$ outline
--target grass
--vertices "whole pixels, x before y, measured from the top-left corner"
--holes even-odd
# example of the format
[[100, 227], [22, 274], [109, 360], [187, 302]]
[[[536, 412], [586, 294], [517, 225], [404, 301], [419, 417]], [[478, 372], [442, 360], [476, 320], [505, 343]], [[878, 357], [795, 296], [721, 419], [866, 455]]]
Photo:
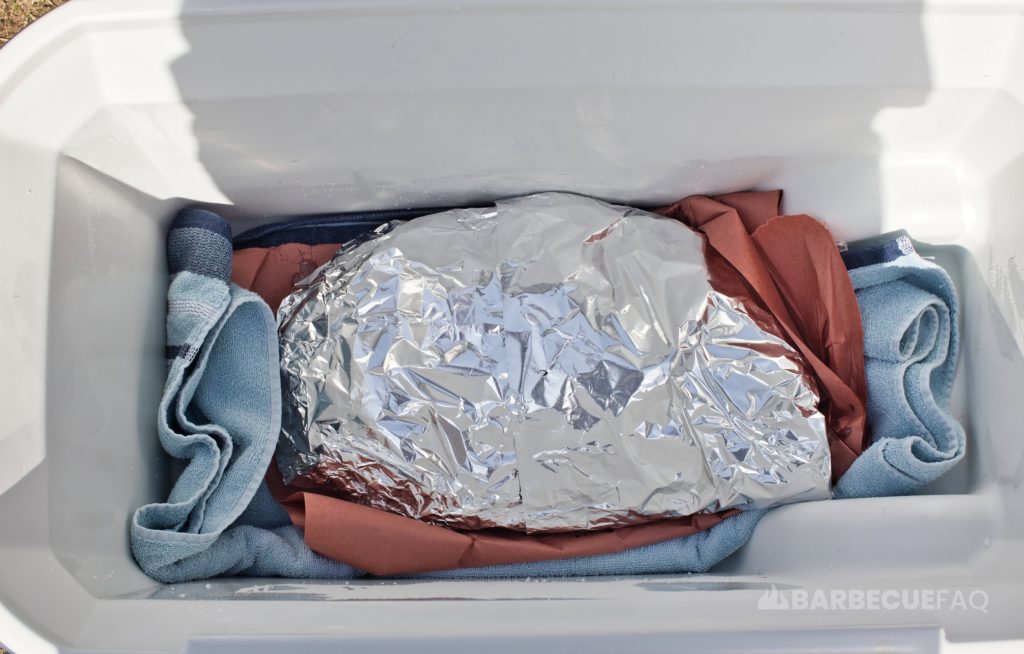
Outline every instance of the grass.
[[0, 46], [4, 45], [16, 34], [34, 20], [63, 3], [66, 0], [0, 0]]

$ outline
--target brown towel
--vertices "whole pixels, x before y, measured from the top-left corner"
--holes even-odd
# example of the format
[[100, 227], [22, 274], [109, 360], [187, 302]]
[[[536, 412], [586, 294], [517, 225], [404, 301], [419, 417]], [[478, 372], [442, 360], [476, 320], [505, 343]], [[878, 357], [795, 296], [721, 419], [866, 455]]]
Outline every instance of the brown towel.
[[847, 470], [866, 445], [866, 388], [861, 320], [852, 285], [833, 238], [823, 224], [805, 215], [778, 216], [782, 191], [736, 193], [715, 197], [691, 196], [659, 212], [677, 218], [702, 232], [706, 238], [705, 255], [713, 288], [741, 300], [756, 319], [763, 319], [762, 311], [772, 315], [777, 326], [774, 330], [799, 350], [817, 379], [821, 398], [820, 407], [828, 422], [834, 483]]

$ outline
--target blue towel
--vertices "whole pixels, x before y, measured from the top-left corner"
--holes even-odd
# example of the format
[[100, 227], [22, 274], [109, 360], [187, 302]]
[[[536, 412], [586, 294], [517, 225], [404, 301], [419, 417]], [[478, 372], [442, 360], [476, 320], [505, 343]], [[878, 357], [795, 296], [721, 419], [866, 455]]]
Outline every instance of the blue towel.
[[[213, 213], [192, 210], [179, 215], [168, 236], [168, 252], [172, 275], [168, 298], [168, 355], [170, 366], [159, 422], [160, 441], [171, 455], [187, 462], [167, 502], [143, 507], [133, 516], [131, 546], [141, 568], [159, 581], [178, 582], [228, 574], [336, 579], [359, 577], [363, 572], [312, 553], [261, 481], [277, 441], [280, 405], [276, 332], [272, 314], [258, 297], [230, 284], [230, 229]], [[956, 296], [948, 276], [942, 269], [918, 257], [904, 234], [853, 246], [844, 256], [853, 279], [865, 329], [869, 419], [876, 440], [843, 477], [836, 488], [837, 497], [862, 497], [909, 493], [944, 473], [964, 456], [964, 432], [949, 413], [949, 397], [956, 366], [958, 342]], [[617, 553], [572, 559], [426, 573], [425, 578], [464, 578], [660, 574], [706, 571], [746, 543], [765, 511], [742, 512], [697, 535]]]
[[950, 400], [956, 372], [959, 342], [958, 305], [955, 287], [945, 270], [919, 256], [906, 232], [898, 232], [860, 243], [843, 254], [860, 306], [865, 339], [865, 363], [868, 386], [867, 418], [874, 443], [858, 458], [836, 486], [835, 497], [864, 497], [908, 494], [943, 475], [964, 457], [966, 442], [964, 430], [950, 413]]
[[184, 465], [166, 502], [144, 506], [134, 513], [130, 530], [131, 550], [145, 573], [163, 582], [177, 582], [227, 574], [348, 577], [356, 573], [351, 567], [312, 554], [298, 532], [262, 486], [263, 475], [271, 462], [280, 428], [281, 399], [276, 326], [273, 314], [260, 297], [229, 283], [232, 252], [230, 226], [215, 214], [200, 210], [186, 210], [175, 219], [168, 233], [168, 261], [171, 277], [168, 293], [167, 338], [168, 373], [158, 416], [158, 435], [164, 450]]

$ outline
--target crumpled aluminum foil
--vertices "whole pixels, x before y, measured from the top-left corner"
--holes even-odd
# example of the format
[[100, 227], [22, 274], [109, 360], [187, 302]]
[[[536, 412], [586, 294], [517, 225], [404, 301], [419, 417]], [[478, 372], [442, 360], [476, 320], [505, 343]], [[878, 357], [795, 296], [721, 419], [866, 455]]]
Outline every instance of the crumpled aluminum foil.
[[286, 481], [319, 488], [363, 504], [457, 528], [503, 527], [534, 532], [606, 528], [733, 507], [762, 508], [789, 502], [829, 498], [830, 460], [824, 419], [817, 409], [818, 397], [797, 353], [786, 342], [760, 329], [739, 304], [709, 287], [700, 236], [677, 221], [571, 194], [543, 193], [500, 202], [494, 208], [451, 211], [411, 221], [347, 246], [282, 303], [279, 316], [284, 402], [282, 435], [277, 460]]

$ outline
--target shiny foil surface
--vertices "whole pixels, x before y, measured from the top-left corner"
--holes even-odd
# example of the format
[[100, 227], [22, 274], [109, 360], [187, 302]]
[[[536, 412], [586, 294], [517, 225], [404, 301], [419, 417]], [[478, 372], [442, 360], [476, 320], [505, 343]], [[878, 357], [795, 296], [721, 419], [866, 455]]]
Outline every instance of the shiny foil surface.
[[279, 313], [284, 409], [278, 464], [286, 480], [413, 518], [464, 529], [503, 527], [532, 532], [608, 528], [732, 507], [756, 508], [829, 497], [830, 461], [824, 418], [817, 410], [818, 397], [797, 353], [785, 342], [759, 328], [738, 303], [709, 286], [700, 237], [681, 222], [571, 194], [542, 193], [504, 201], [489, 209], [457, 210], [416, 219], [347, 246], [284, 301]]

